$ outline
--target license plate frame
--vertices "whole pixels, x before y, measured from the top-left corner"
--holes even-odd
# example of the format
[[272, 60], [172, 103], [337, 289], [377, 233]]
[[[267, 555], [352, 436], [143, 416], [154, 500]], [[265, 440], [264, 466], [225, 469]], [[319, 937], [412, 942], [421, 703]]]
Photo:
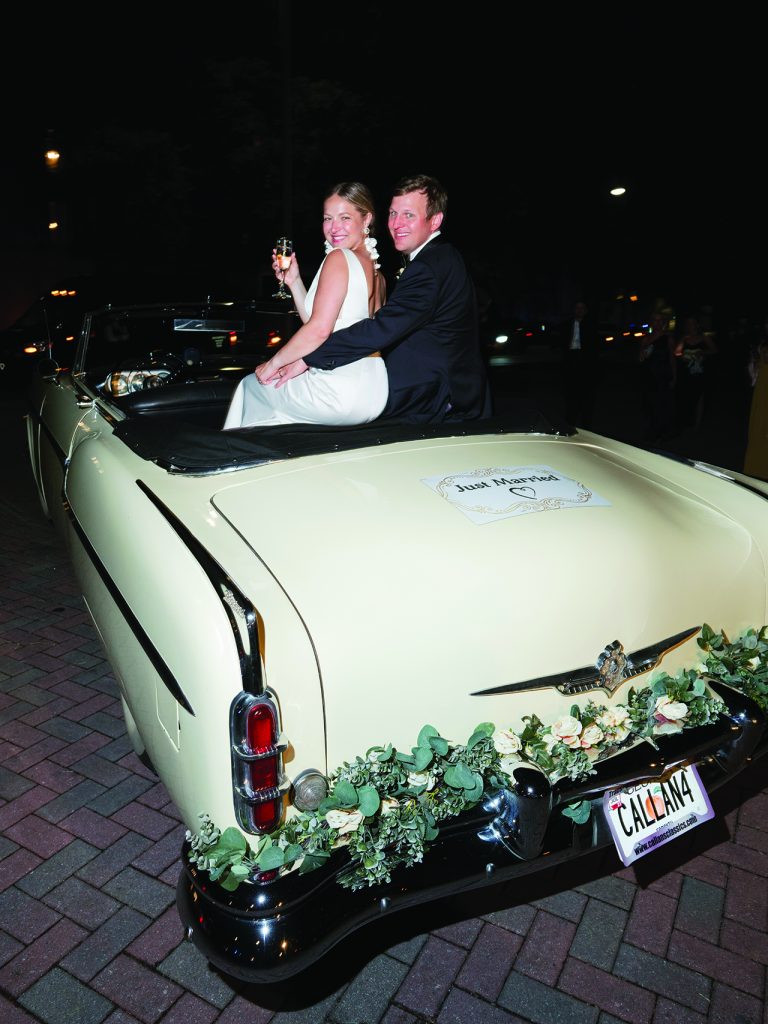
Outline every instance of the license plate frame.
[[603, 799], [603, 810], [620, 858], [625, 866], [629, 865], [715, 816], [712, 804], [694, 764], [680, 766], [662, 779], [646, 780], [635, 785], [605, 792]]

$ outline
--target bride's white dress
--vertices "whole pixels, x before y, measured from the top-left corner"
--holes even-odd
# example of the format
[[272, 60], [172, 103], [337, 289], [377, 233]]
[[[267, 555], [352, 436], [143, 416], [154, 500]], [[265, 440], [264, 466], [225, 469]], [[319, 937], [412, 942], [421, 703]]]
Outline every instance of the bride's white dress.
[[[224, 429], [261, 425], [274, 425], [290, 423], [312, 423], [326, 425], [354, 425], [370, 422], [382, 413], [388, 396], [388, 383], [386, 369], [382, 358], [376, 354], [332, 370], [310, 369], [278, 388], [271, 384], [262, 385], [253, 372], [242, 380], [234, 392], [224, 424]], [[334, 329], [341, 329], [368, 317], [368, 287], [364, 270], [356, 256], [348, 250], [342, 249], [347, 260], [349, 273], [348, 289]], [[322, 265], [306, 295], [306, 311], [308, 318], [311, 314]]]

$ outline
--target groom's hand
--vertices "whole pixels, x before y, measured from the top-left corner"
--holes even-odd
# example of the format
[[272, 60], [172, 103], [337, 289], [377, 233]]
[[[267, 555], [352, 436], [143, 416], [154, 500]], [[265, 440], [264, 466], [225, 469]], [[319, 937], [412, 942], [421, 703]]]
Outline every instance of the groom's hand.
[[289, 380], [300, 375], [308, 370], [308, 366], [302, 358], [300, 358], [284, 366], [278, 371], [278, 375], [274, 378], [275, 387], [279, 388]]

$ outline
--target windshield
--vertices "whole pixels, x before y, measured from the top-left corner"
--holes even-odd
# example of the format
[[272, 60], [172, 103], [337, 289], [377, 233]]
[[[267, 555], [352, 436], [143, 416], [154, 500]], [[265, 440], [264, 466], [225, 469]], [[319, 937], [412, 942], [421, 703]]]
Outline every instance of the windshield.
[[170, 358], [182, 361], [187, 367], [200, 373], [235, 376], [265, 360], [294, 333], [300, 323], [295, 312], [270, 308], [264, 304], [223, 303], [203, 306], [152, 306], [100, 311], [89, 316], [87, 336], [82, 340], [75, 371], [87, 374], [88, 380], [95, 385], [101, 384], [109, 374], [117, 370], [137, 370]]

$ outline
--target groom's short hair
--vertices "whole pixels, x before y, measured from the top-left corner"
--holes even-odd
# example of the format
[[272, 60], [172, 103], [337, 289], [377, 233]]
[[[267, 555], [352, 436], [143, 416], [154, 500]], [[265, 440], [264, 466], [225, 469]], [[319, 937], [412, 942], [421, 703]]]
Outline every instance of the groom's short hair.
[[393, 191], [393, 196], [401, 196], [413, 192], [421, 192], [425, 194], [427, 202], [426, 212], [428, 219], [439, 213], [445, 214], [447, 206], [447, 193], [439, 181], [432, 177], [424, 175], [418, 175], [403, 178], [398, 182]]

